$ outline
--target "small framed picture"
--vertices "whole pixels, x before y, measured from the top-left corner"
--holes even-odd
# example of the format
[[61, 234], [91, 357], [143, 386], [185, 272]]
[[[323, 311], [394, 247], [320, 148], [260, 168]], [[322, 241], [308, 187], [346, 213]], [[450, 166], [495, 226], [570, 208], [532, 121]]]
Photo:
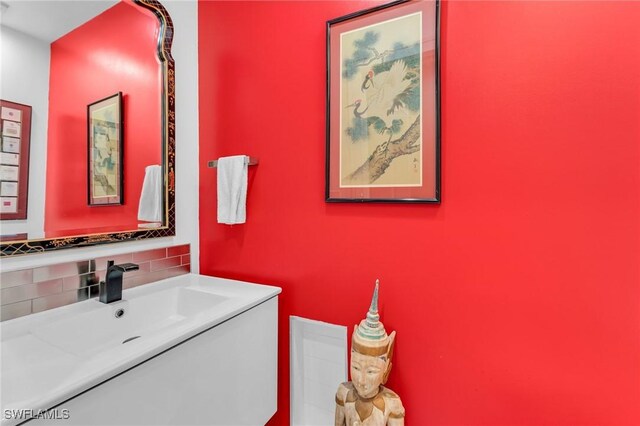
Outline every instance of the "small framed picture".
[[17, 204], [17, 198], [15, 197], [0, 197], [0, 213], [7, 214], [13, 214], [17, 213], [18, 209]]
[[6, 182], [4, 181], [0, 183], [0, 196], [5, 197], [17, 197], [18, 195], [18, 183], [16, 182]]
[[27, 219], [28, 186], [29, 172], [29, 152], [32, 110], [31, 106], [0, 99], [0, 127], [2, 134], [0, 157], [0, 191], [2, 198], [2, 209], [0, 213], [0, 220], [20, 220]]
[[122, 92], [118, 93], [88, 105], [88, 204], [93, 206], [120, 205], [124, 203], [123, 188], [123, 126], [122, 103]]
[[20, 157], [19, 154], [15, 154], [2, 152], [0, 154], [0, 164], [4, 165], [8, 165], [19, 166]]
[[399, 0], [332, 20], [327, 23], [327, 103], [326, 186], [325, 198], [327, 202], [357, 202], [440, 203], [440, 105], [439, 42], [439, 0], [408, 1]]
[[6, 136], [2, 138], [2, 151], [12, 153], [19, 153], [20, 151], [20, 140], [19, 138], [7, 137]]
[[21, 131], [21, 125], [20, 123], [7, 120], [3, 120], [3, 135], [13, 137], [20, 137]]
[[10, 120], [16, 122], [21, 122], [22, 113], [21, 110], [13, 108], [5, 107], [1, 107], [1, 119], [4, 120]]
[[17, 183], [19, 176], [19, 167], [13, 166], [0, 165], [0, 180], [3, 181], [16, 181]]

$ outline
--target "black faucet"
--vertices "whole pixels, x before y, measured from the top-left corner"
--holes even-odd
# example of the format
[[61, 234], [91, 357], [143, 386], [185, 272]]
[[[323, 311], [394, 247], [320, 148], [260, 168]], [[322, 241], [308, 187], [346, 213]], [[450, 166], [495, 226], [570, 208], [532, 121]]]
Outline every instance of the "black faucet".
[[109, 260], [107, 263], [107, 269], [105, 281], [99, 283], [99, 301], [103, 303], [110, 303], [118, 301], [122, 299], [123, 274], [129, 271], [139, 270], [139, 265], [131, 263], [126, 263], [118, 265], [114, 265], [114, 260]]

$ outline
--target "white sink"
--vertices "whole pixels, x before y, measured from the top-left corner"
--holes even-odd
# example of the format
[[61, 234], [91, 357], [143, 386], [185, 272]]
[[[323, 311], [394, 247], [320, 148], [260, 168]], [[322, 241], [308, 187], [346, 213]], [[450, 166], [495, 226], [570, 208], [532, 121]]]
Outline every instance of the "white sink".
[[94, 300], [99, 305], [90, 311], [33, 328], [31, 334], [44, 342], [81, 357], [92, 356], [123, 344], [128, 339], [127, 343], [140, 338], [148, 338], [158, 333], [164, 333], [169, 328], [193, 319], [198, 315], [214, 308], [230, 298], [221, 295], [190, 288], [178, 287], [152, 293], [107, 305]]
[[[206, 330], [279, 294], [280, 288], [192, 274], [188, 274], [124, 291], [122, 301], [105, 305], [94, 299], [0, 323], [1, 339], [1, 411], [11, 409], [44, 410], [80, 393], [201, 332]], [[3, 419], [1, 425], [15, 424], [11, 420]], [[118, 310], [124, 313], [117, 317]]]

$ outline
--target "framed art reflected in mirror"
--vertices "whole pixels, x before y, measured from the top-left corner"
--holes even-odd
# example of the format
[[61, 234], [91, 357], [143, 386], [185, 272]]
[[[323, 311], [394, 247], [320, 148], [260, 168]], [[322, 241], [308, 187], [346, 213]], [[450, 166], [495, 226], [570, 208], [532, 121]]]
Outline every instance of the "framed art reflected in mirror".
[[0, 127], [2, 142], [0, 148], [0, 220], [19, 220], [27, 218], [28, 183], [31, 122], [31, 116], [32, 110], [31, 106], [21, 104], [0, 99]]
[[123, 205], [123, 142], [124, 128], [122, 109], [122, 92], [118, 93], [88, 105], [87, 119], [88, 133], [88, 204], [93, 206], [116, 205]]

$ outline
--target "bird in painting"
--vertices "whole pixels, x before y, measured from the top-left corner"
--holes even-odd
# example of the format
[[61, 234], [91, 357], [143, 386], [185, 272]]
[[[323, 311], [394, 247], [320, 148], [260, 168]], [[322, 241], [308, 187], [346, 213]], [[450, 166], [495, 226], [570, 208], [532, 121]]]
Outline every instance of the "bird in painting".
[[388, 70], [376, 74], [373, 69], [369, 70], [365, 77], [361, 86], [361, 90], [365, 96], [365, 100], [358, 99], [344, 108], [353, 108], [353, 127], [346, 129], [348, 135], [355, 141], [366, 138], [370, 125], [380, 134], [388, 132], [390, 136], [399, 132], [403, 121], [395, 116], [403, 107], [414, 86], [412, 80], [407, 78], [407, 67], [403, 60], [396, 60]]
[[362, 101], [361, 99], [357, 99], [351, 104], [346, 106], [345, 108], [349, 108], [353, 107], [354, 108], [353, 113], [356, 118], [361, 118], [364, 113], [368, 110], [368, 107], [361, 111], [359, 110], [362, 105]]
[[370, 70], [366, 75], [364, 80], [361, 86], [361, 91], [364, 92], [371, 87], [372, 87], [373, 83], [372, 79], [374, 75], [374, 71]]
[[407, 68], [404, 60], [397, 60], [391, 66], [389, 70], [376, 74], [371, 69], [368, 74], [371, 83], [365, 90], [368, 112], [369, 116], [387, 117], [393, 114], [403, 106], [401, 96], [411, 87], [411, 80], [407, 79]]

